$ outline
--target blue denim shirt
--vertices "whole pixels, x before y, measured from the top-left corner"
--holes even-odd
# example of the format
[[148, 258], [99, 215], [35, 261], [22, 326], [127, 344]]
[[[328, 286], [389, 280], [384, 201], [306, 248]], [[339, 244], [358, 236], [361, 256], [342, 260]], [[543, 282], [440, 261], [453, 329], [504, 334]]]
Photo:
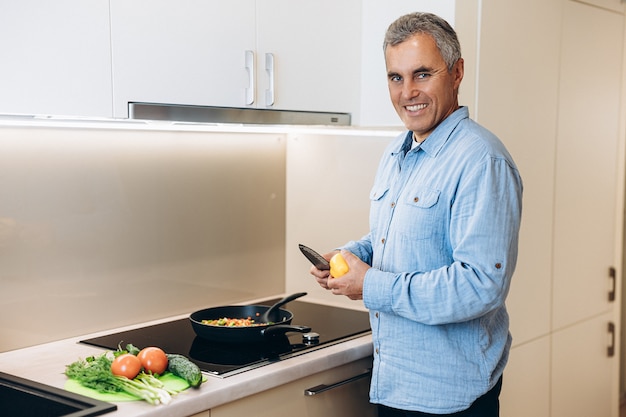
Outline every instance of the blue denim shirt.
[[467, 108], [461, 107], [441, 123], [419, 147], [411, 150], [411, 132], [403, 133], [388, 146], [381, 160], [371, 193], [370, 232], [360, 240], [350, 242], [344, 247], [372, 266], [365, 276], [362, 301], [369, 310], [375, 351], [370, 396], [371, 401], [396, 408], [438, 414], [452, 413], [468, 408], [473, 401], [493, 387], [501, 376], [508, 357], [511, 339], [505, 301], [517, 258], [522, 199], [522, 181], [514, 161], [497, 137], [470, 119]]

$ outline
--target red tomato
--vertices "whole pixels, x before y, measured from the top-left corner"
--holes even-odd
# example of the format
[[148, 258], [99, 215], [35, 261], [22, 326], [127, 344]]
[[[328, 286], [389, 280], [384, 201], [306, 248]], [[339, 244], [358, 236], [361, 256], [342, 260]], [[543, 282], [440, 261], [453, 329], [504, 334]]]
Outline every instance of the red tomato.
[[114, 359], [111, 365], [111, 371], [114, 375], [123, 376], [129, 379], [133, 379], [138, 375], [141, 369], [141, 363], [139, 359], [135, 356], [131, 354], [122, 354]]
[[168, 360], [165, 352], [161, 349], [157, 347], [146, 347], [140, 351], [137, 357], [140, 360], [141, 364], [145, 370], [152, 373], [161, 375], [166, 371], [168, 364]]

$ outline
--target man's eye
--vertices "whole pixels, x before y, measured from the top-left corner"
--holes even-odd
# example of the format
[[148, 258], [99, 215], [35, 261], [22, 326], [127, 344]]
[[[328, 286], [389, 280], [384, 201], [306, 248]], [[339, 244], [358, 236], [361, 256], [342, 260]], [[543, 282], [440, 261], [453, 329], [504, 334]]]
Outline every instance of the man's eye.
[[425, 79], [429, 77], [431, 75], [428, 73], [419, 73], [417, 74], [416, 75], [416, 79]]
[[397, 82], [402, 80], [402, 78], [398, 75], [393, 75], [389, 77], [389, 80], [393, 82]]

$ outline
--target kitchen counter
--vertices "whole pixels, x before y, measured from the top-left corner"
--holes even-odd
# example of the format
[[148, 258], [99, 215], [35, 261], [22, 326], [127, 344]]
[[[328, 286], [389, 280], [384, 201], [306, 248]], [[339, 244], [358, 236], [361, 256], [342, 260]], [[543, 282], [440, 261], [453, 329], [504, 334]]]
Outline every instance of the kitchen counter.
[[[190, 389], [180, 393], [167, 405], [153, 406], [143, 401], [117, 402], [118, 410], [107, 415], [118, 417], [153, 416], [188, 416], [285, 384], [295, 381], [301, 378], [331, 369], [372, 355], [371, 335], [366, 335], [268, 365], [222, 379], [211, 375], [206, 376], [207, 380], [198, 390]], [[78, 359], [102, 353], [103, 349], [79, 343], [83, 339], [186, 317], [186, 315], [169, 318], [48, 343], [11, 351], [0, 353], [0, 371], [63, 389], [66, 379], [63, 373], [66, 365]]]

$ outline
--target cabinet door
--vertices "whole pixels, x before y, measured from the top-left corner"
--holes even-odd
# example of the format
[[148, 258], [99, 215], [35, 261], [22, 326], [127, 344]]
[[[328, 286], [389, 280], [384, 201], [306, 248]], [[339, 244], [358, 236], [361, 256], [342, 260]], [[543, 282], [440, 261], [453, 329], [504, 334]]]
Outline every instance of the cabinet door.
[[[226, 2], [210, 2], [199, 0], [142, 0], [134, 1], [112, 0], [111, 7], [115, 117], [128, 117], [128, 102], [146, 102], [231, 107], [269, 108], [294, 110], [351, 112], [358, 104], [359, 88], [358, 66], [360, 54], [360, 5], [358, 0], [338, 2], [331, 0], [308, 2], [301, 0], [237, 0]], [[253, 103], [249, 102], [246, 95], [247, 88], [256, 89]], [[247, 68], [246, 51], [250, 51], [254, 70]]]
[[504, 371], [502, 392], [500, 397], [501, 415], [508, 417], [550, 417], [550, 336], [544, 336], [536, 340], [512, 348], [507, 366]]
[[[259, 106], [266, 108], [314, 111], [351, 112], [358, 106], [360, 81], [361, 27], [361, 0], [319, 0], [315, 1], [297, 0], [262, 0], [257, 2], [257, 19], [258, 40], [257, 53], [259, 90], [257, 95]], [[265, 69], [266, 54], [272, 54], [274, 61], [273, 77], [274, 103], [266, 101], [266, 93], [271, 87], [271, 75]]]
[[95, 0], [87, 2], [80, 0], [66, 0], [51, 2], [32, 0], [24, 0], [15, 2], [4, 2], [0, 6], [0, 49], [2, 53], [2, 63], [0, 67], [0, 113], [8, 113], [110, 117], [112, 113], [108, 0]]
[[613, 343], [608, 333], [608, 325], [612, 316], [607, 314], [575, 325], [553, 334], [552, 339], [552, 416], [583, 417], [595, 416], [600, 417], [617, 417], [619, 402], [617, 392], [616, 374], [618, 369], [617, 356], [609, 357], [607, 347]]
[[[553, 305], [553, 327], [557, 329], [610, 310], [614, 307], [608, 302], [609, 278], [609, 267], [615, 264], [615, 244], [618, 231], [616, 218], [624, 214], [616, 211], [617, 181], [619, 175], [618, 168], [620, 90], [617, 86], [621, 85], [623, 41], [623, 15], [579, 3], [567, 1], [564, 5], [556, 168]], [[591, 26], [594, 30], [580, 30]], [[543, 152], [540, 145], [535, 152]]]
[[111, 30], [113, 65], [114, 103], [114, 117], [128, 117], [128, 102], [144, 102], [241, 107], [245, 106], [245, 93], [250, 84], [245, 62], [245, 50], [255, 50], [255, 0], [233, 0], [222, 2], [195, 0], [137, 0], [133, 1], [111, 0]]
[[330, 370], [306, 377], [296, 381], [212, 409], [208, 412], [198, 414], [193, 417], [239, 417], [244, 416], [267, 417], [318, 416], [331, 417], [376, 417], [376, 407], [369, 403], [369, 377], [359, 379], [333, 388], [312, 396], [305, 396], [304, 390], [315, 387], [321, 384], [332, 385], [356, 376], [371, 368], [372, 358], [365, 358]]

